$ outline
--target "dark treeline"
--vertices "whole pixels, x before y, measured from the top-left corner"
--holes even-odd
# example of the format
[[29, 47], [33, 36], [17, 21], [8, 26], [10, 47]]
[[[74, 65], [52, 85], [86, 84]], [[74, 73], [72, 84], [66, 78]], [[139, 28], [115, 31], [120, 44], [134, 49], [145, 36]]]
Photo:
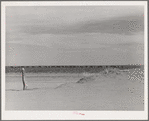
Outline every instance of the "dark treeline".
[[96, 73], [101, 71], [105, 69], [106, 68], [114, 68], [123, 70], [124, 69], [142, 68], [144, 68], [144, 66], [142, 65], [117, 65], [115, 66], [6, 66], [6, 73], [12, 73], [21, 72], [21, 68], [25, 68], [25, 70], [28, 74], [29, 72], [36, 73], [41, 73], [39, 72], [48, 73], [79, 73], [83, 72]]

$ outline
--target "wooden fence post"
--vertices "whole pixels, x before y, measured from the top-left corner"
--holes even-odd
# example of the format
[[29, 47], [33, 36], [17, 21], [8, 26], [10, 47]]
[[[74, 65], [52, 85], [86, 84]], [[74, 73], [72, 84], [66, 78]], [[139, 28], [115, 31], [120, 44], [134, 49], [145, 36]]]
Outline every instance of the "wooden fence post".
[[24, 79], [25, 74], [25, 70], [26, 69], [22, 68], [22, 78], [23, 86], [23, 90], [25, 90], [26, 89], [25, 78]]

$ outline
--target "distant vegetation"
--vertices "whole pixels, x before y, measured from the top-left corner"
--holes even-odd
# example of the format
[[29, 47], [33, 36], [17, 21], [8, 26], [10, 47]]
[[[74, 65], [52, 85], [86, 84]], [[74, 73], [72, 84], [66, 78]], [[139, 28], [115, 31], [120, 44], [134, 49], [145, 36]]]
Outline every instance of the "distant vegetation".
[[122, 65], [118, 66], [6, 66], [6, 73], [15, 73], [13, 72], [17, 73], [21, 72], [21, 68], [23, 68], [24, 67], [26, 72], [28, 73], [32, 72], [33, 73], [42, 73], [40, 72], [45, 73], [79, 73], [86, 72], [93, 73], [97, 73], [102, 71], [106, 68], [111, 68], [115, 69], [114, 68], [123, 70], [127, 69], [140, 68], [144, 68], [144, 66], [142, 65]]

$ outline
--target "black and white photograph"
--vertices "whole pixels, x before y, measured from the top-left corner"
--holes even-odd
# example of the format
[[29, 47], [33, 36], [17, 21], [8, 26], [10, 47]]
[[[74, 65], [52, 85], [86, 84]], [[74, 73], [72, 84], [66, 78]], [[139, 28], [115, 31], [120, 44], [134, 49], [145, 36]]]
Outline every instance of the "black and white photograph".
[[[95, 119], [103, 119], [107, 119], [109, 114], [109, 119], [114, 119], [114, 115], [119, 119], [128, 119], [132, 117], [140, 119], [147, 119], [147, 114], [148, 100], [147, 93], [147, 54], [147, 2], [143, 1], [130, 2], [126, 1], [120, 2], [113, 1], [109, 2], [102, 2], [98, 1], [94, 2], [78, 2], [65, 2], [58, 1], [56, 2], [39, 2], [41, 1], [33, 2], [26, 1], [22, 2], [3, 2], [2, 7], [2, 41], [2, 55], [4, 60], [2, 62], [2, 79], [3, 117], [6, 119], [48, 119], [52, 116], [57, 115], [56, 118], [50, 118], [53, 119], [94, 119], [94, 111], [96, 114]], [[40, 114], [36, 116], [36, 110]], [[50, 117], [46, 118], [47, 113]], [[49, 113], [47, 112], [53, 112], [56, 114]], [[121, 112], [125, 112], [123, 116]], [[107, 112], [113, 112], [110, 114]], [[135, 114], [131, 115], [131, 112]], [[66, 113], [63, 117], [63, 113]], [[103, 115], [99, 112], [104, 113]]]

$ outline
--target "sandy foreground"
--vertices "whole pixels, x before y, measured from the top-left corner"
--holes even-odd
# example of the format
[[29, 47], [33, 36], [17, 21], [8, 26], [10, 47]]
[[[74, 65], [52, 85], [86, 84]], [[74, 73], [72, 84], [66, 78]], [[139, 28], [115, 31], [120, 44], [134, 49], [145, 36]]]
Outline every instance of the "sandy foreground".
[[144, 79], [136, 79], [132, 78], [132, 79], [128, 78], [128, 72], [122, 72], [119, 74], [110, 74], [106, 75], [100, 74], [92, 74], [88, 76], [81, 74], [26, 74], [26, 80], [28, 85], [28, 89], [24, 91], [22, 89], [22, 85], [21, 74], [6, 74], [6, 81], [5, 85], [6, 95], [5, 102], [6, 100], [5, 106], [6, 110], [91, 110], [109, 110], [107, 111], [118, 110], [140, 111], [144, 110]]

